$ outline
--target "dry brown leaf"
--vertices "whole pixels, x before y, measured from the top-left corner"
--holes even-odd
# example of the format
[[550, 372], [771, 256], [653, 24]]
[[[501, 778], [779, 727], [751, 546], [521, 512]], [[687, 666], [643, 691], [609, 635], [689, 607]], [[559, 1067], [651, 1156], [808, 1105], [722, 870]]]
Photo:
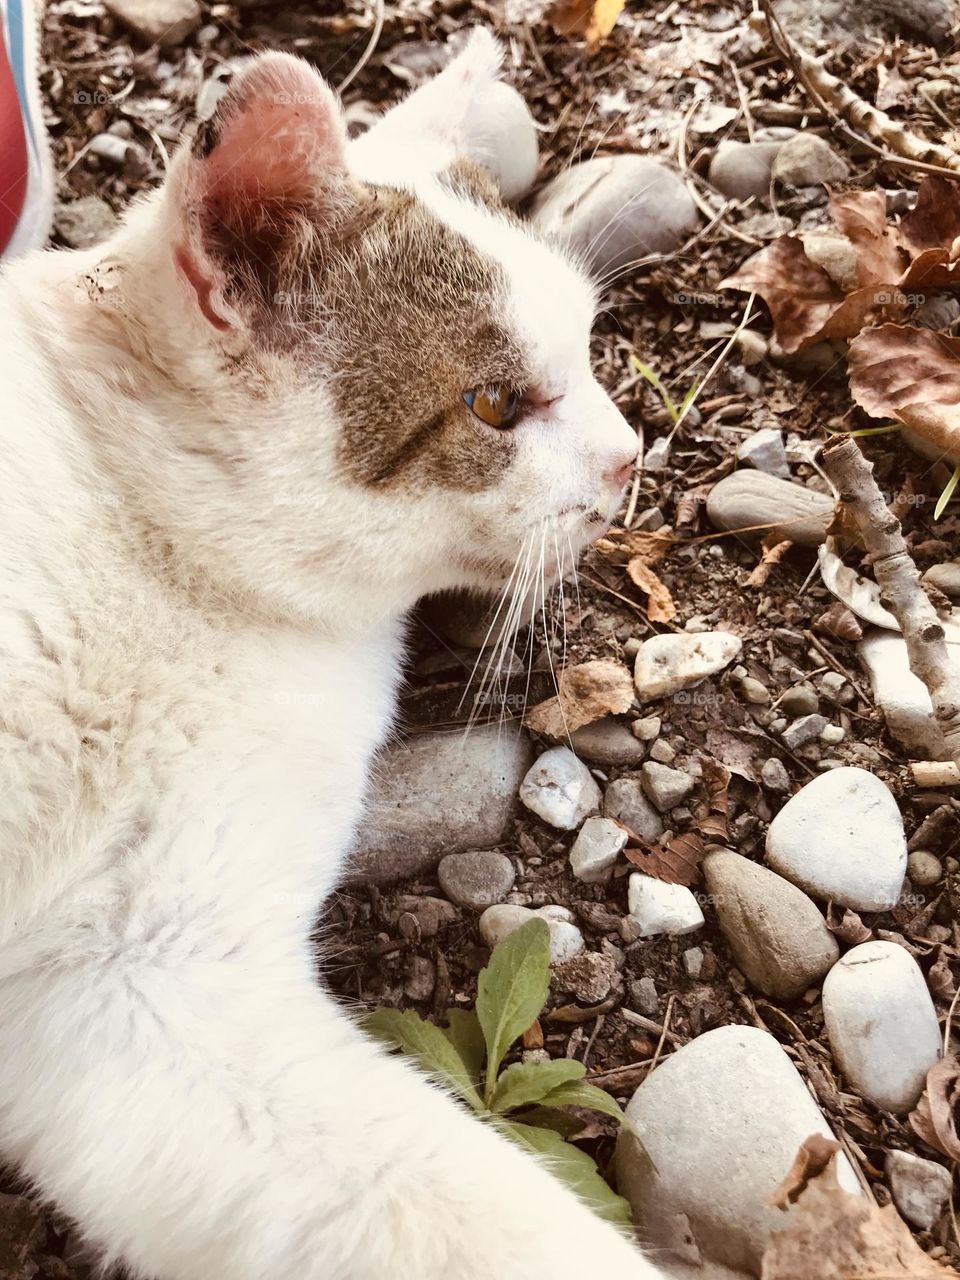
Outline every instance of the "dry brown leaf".
[[858, 284], [861, 288], [871, 285], [893, 286], [900, 278], [907, 264], [907, 251], [899, 244], [896, 232], [888, 226], [886, 216], [886, 199], [884, 191], [869, 191], [830, 196], [830, 213], [837, 227], [855, 247], [857, 254]]
[[855, 401], [872, 417], [895, 418], [946, 452], [960, 454], [960, 340], [917, 327], [889, 324], [864, 330], [851, 344], [848, 355], [850, 391]]
[[891, 107], [911, 104], [914, 96], [914, 88], [912, 83], [903, 77], [896, 65], [888, 68], [881, 62], [876, 66], [878, 86], [875, 104], [878, 109], [885, 112]]
[[941, 955], [928, 971], [927, 978], [928, 987], [936, 1000], [950, 1001], [956, 992], [956, 985], [951, 968], [945, 956]]
[[585, 38], [590, 48], [596, 48], [611, 32], [625, 6], [625, 0], [559, 0], [548, 9], [546, 16], [555, 33], [560, 36], [580, 35]]
[[761, 559], [749, 575], [744, 585], [753, 588], [760, 588], [765, 585], [773, 571], [794, 544], [789, 540], [783, 540], [764, 547]]
[[826, 923], [829, 930], [845, 944], [853, 946], [869, 940], [873, 937], [872, 931], [865, 926], [860, 916], [849, 908], [843, 908], [831, 902], [826, 913]]
[[812, 623], [814, 631], [851, 642], [856, 642], [863, 638], [863, 630], [859, 621], [850, 609], [840, 601], [836, 601]]
[[528, 1050], [543, 1049], [544, 1045], [544, 1034], [539, 1019], [535, 1019], [533, 1023], [523, 1032], [522, 1039], [523, 1049]]
[[702, 839], [694, 833], [686, 833], [652, 845], [642, 840], [631, 831], [632, 840], [624, 850], [625, 857], [635, 866], [653, 878], [664, 882], [688, 887], [699, 878], [700, 866], [707, 850]]
[[839, 1143], [818, 1133], [813, 1133], [800, 1146], [788, 1173], [768, 1199], [771, 1206], [785, 1210], [797, 1201], [813, 1179], [824, 1171], [836, 1153], [842, 1149]]
[[598, 553], [615, 564], [624, 564], [633, 559], [639, 559], [651, 566], [660, 562], [670, 549], [675, 540], [673, 530], [667, 526], [655, 532], [614, 528], [595, 544]]
[[956, 242], [952, 248], [936, 248], [923, 251], [909, 265], [899, 282], [898, 287], [901, 291], [913, 291], [954, 286], [960, 283], [960, 261], [956, 260]]
[[636, 586], [648, 595], [647, 613], [651, 622], [664, 623], [672, 621], [677, 615], [677, 608], [669, 588], [640, 557], [633, 557], [626, 566], [628, 575]]
[[837, 1182], [834, 1155], [824, 1169], [811, 1177], [800, 1192], [788, 1226], [771, 1237], [763, 1257], [760, 1280], [942, 1280], [957, 1273], [939, 1266], [920, 1249], [908, 1228], [891, 1204], [879, 1209], [868, 1197], [845, 1192]]
[[707, 815], [699, 823], [699, 831], [703, 837], [713, 840], [724, 840], [728, 837], [729, 788], [731, 773], [723, 764], [710, 757], [701, 757], [701, 766], [703, 783], [707, 793], [708, 805]]
[[631, 673], [622, 664], [606, 659], [597, 659], [567, 668], [560, 674], [558, 694], [531, 708], [524, 717], [525, 724], [535, 732], [558, 739], [609, 714], [623, 714], [629, 710], [634, 698], [634, 687]]
[[960, 1102], [960, 1058], [951, 1054], [931, 1068], [927, 1075], [924, 1092], [914, 1111], [908, 1117], [911, 1128], [927, 1144], [955, 1161], [960, 1161], [960, 1137], [957, 1130], [957, 1107]]
[[701, 510], [705, 508], [706, 501], [712, 485], [704, 484], [681, 492], [676, 496], [675, 517], [675, 524], [677, 529], [692, 530], [697, 526]]
[[899, 239], [912, 256], [929, 249], [946, 249], [960, 236], [960, 183], [951, 179], [937, 175], [929, 175], [923, 179], [918, 190], [917, 202], [914, 208], [902, 218], [899, 228]]

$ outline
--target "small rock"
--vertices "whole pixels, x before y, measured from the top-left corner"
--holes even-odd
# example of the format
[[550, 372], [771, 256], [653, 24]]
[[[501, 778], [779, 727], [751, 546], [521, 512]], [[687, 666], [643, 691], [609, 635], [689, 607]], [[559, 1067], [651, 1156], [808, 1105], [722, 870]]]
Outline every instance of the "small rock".
[[700, 906], [691, 891], [684, 886], [667, 883], [635, 871], [629, 876], [628, 896], [629, 920], [634, 927], [637, 937], [649, 937], [663, 934], [684, 935], [695, 931], [704, 925], [704, 917]]
[[840, 705], [846, 702], [846, 693], [851, 690], [848, 682], [839, 672], [827, 671], [820, 680], [820, 688], [823, 696], [833, 703]]
[[822, 730], [819, 736], [821, 741], [827, 745], [836, 745], [843, 741], [845, 737], [845, 730], [841, 725], [827, 724]]
[[626, 154], [593, 159], [567, 168], [545, 186], [535, 200], [530, 217], [536, 227], [586, 257], [598, 275], [616, 269], [650, 253], [669, 252], [679, 247], [699, 226], [699, 213], [685, 183], [672, 169], [650, 157]]
[[688, 948], [683, 952], [682, 959], [685, 971], [689, 978], [696, 980], [700, 978], [704, 967], [705, 954], [701, 947]]
[[773, 162], [772, 172], [775, 179], [789, 186], [796, 187], [812, 186], [842, 181], [849, 176], [849, 165], [824, 139], [813, 133], [800, 132], [782, 144]]
[[715, 484], [707, 498], [707, 515], [715, 527], [724, 530], [752, 530], [741, 536], [760, 539], [768, 529], [779, 539], [788, 539], [803, 546], [817, 546], [824, 541], [827, 528], [833, 516], [834, 504], [829, 496], [756, 470], [743, 468], [733, 472]]
[[[790, 1225], [790, 1214], [771, 1206], [770, 1199], [794, 1161], [799, 1146], [814, 1132], [832, 1140], [834, 1136], [792, 1062], [772, 1035], [752, 1027], [729, 1025], [705, 1032], [669, 1056], [639, 1086], [625, 1111], [631, 1126], [623, 1129], [617, 1145], [618, 1188], [629, 1200], [642, 1237], [658, 1250], [671, 1250], [687, 1259], [698, 1252], [705, 1259], [757, 1277], [770, 1235]], [[857, 1179], [845, 1155], [837, 1159], [838, 1178], [843, 1189], [859, 1194]]]
[[[746, 327], [735, 332], [736, 343], [744, 366], [748, 368], [755, 366], [765, 359], [768, 349], [768, 344], [763, 335]], [[762, 383], [749, 374], [749, 381], [745, 378], [741, 388], [745, 391], [752, 387], [755, 393], [762, 388]]]
[[659, 839], [664, 829], [662, 820], [656, 809], [652, 806], [644, 793], [642, 782], [636, 777], [625, 777], [615, 781], [608, 786], [603, 801], [603, 814], [624, 824], [643, 840], [652, 843]]
[[650, 760], [663, 764], [671, 764], [676, 758], [676, 751], [665, 739], [658, 739], [651, 747], [649, 753]]
[[433, 995], [436, 979], [436, 972], [435, 965], [429, 958], [417, 955], [409, 956], [407, 976], [404, 985], [404, 993], [411, 1001], [426, 1001]]
[[765, 761], [761, 769], [761, 782], [766, 789], [776, 794], [785, 794], [790, 790], [791, 784], [790, 776], [781, 760], [775, 757], [771, 757]]
[[786, 746], [792, 750], [796, 750], [807, 745], [818, 737], [827, 726], [828, 722], [824, 716], [817, 714], [809, 714], [796, 719], [783, 730], [781, 737]]
[[585, 883], [598, 883], [609, 879], [620, 852], [626, 845], [628, 834], [618, 823], [607, 817], [589, 817], [585, 821], [570, 851], [569, 859], [573, 875]]
[[819, 700], [815, 689], [809, 683], [801, 683], [786, 691], [780, 701], [780, 705], [785, 714], [793, 718], [815, 714], [819, 709]]
[[793, 999], [820, 982], [839, 956], [838, 944], [814, 903], [799, 889], [779, 875], [729, 850], [710, 853], [703, 865], [707, 889], [719, 921], [739, 967], [751, 983], [769, 997]]
[[571, 992], [580, 1003], [592, 1005], [603, 1001], [610, 992], [617, 972], [616, 966], [612, 959], [598, 952], [589, 952], [584, 950], [570, 960], [554, 966], [552, 981], [556, 990]]
[[[632, 731], [635, 737], [641, 741], [648, 742], [655, 740], [659, 736], [661, 729], [661, 718], [657, 716], [648, 716], [634, 721], [632, 725]], [[634, 660], [641, 646], [639, 641], [633, 656]]]
[[520, 799], [525, 806], [550, 825], [562, 830], [575, 830], [586, 816], [597, 811], [601, 801], [600, 789], [589, 770], [568, 747], [558, 746], [548, 750], [541, 755], [527, 773], [520, 788]]
[[463, 154], [469, 159], [487, 169], [496, 182], [504, 199], [515, 203], [528, 194], [535, 180], [539, 160], [536, 124], [524, 100], [514, 88], [503, 81], [496, 81], [484, 90], [482, 109], [468, 114]]
[[645, 510], [635, 517], [633, 528], [648, 532], [656, 532], [664, 526], [665, 520], [662, 510], [658, 507], [652, 507]]
[[638, 1012], [648, 1017], [655, 1017], [659, 1012], [659, 998], [655, 982], [653, 978], [646, 976], [630, 983], [628, 990], [631, 1006]]
[[451, 902], [435, 897], [406, 894], [397, 896], [396, 905], [399, 914], [407, 913], [415, 918], [421, 938], [431, 938], [436, 936], [440, 929], [458, 919], [458, 913]]
[[953, 561], [932, 566], [923, 574], [922, 581], [935, 587], [949, 597], [953, 599], [960, 599], [960, 561]]
[[55, 217], [55, 230], [68, 247], [76, 249], [90, 248], [108, 238], [117, 226], [117, 217], [110, 206], [100, 196], [88, 195], [58, 207]]
[[770, 691], [758, 680], [749, 676], [744, 676], [740, 682], [740, 688], [745, 700], [754, 705], [768, 705], [771, 700]]
[[630, 664], [634, 661], [642, 643], [641, 639], [634, 637], [630, 637], [623, 643], [622, 650], [624, 659]]
[[816, 897], [833, 900], [856, 910], [888, 910], [898, 902], [905, 874], [907, 854], [901, 815], [892, 794], [878, 777], [860, 768], [840, 767], [813, 779], [788, 801], [772, 821], [767, 834], [766, 861], [778, 872]]
[[682, 771], [654, 762], [646, 762], [642, 768], [642, 784], [645, 792], [656, 807], [661, 813], [667, 812], [683, 801], [693, 790], [696, 784], [694, 779]]
[[105, 0], [108, 11], [147, 44], [157, 44], [162, 48], [173, 48], [182, 44], [188, 35], [199, 25], [202, 15], [201, 5], [195, 0]]
[[713, 187], [729, 199], [745, 200], [751, 197], [765, 198], [769, 195], [773, 162], [782, 145], [782, 141], [744, 143], [733, 140], [724, 140], [718, 146], [711, 161], [708, 173], [708, 180]]
[[829, 231], [813, 230], [800, 234], [805, 254], [808, 259], [823, 269], [844, 293], [852, 292], [858, 287], [859, 275], [859, 257], [857, 249], [845, 235]]
[[[857, 647], [858, 654], [869, 674], [874, 698], [881, 708], [889, 732], [902, 745], [919, 758], [937, 760], [949, 758], [949, 753], [933, 714], [931, 698], [926, 687], [910, 668], [906, 645], [901, 635], [877, 628], [869, 631]], [[960, 623], [954, 618], [941, 619], [949, 652], [955, 663], [960, 663]]]
[[133, 144], [126, 140], [111, 133], [102, 133], [95, 136], [89, 144], [89, 152], [114, 168], [121, 169], [125, 166], [133, 148]]
[[499, 904], [486, 908], [479, 920], [479, 931], [484, 941], [492, 948], [529, 920], [535, 918], [545, 919], [550, 933], [551, 962], [556, 965], [573, 959], [584, 947], [582, 934], [572, 921], [571, 913], [563, 908], [550, 905], [534, 910], [522, 906], [507, 904]]
[[950, 1199], [952, 1188], [952, 1178], [949, 1170], [931, 1160], [904, 1151], [892, 1150], [886, 1155], [885, 1170], [894, 1202], [901, 1215], [910, 1223], [922, 1230], [930, 1230], [940, 1219]]
[[738, 637], [726, 632], [708, 632], [693, 634], [663, 633], [650, 638], [644, 642], [636, 659], [634, 677], [638, 698], [641, 703], [653, 701], [700, 683], [707, 677], [720, 671], [737, 658], [743, 645]]
[[750, 435], [739, 447], [736, 455], [738, 460], [751, 466], [757, 470], [786, 480], [790, 479], [791, 474], [781, 431], [771, 428], [761, 428]]
[[463, 907], [480, 909], [503, 901], [514, 885], [515, 871], [510, 859], [503, 854], [495, 851], [476, 850], [446, 855], [438, 865], [438, 877], [441, 888], [449, 900]]
[[883, 1109], [897, 1114], [910, 1110], [920, 1098], [928, 1071], [940, 1059], [941, 1045], [937, 1015], [922, 972], [908, 951], [894, 942], [872, 941], [853, 947], [829, 973], [823, 985], [822, 1000], [825, 1023], [833, 1056], [849, 1081], [861, 1094]]
[[613, 716], [607, 716], [593, 723], [574, 730], [570, 739], [572, 747], [578, 756], [596, 763], [618, 766], [629, 766], [640, 762], [643, 758], [645, 749], [633, 734], [628, 726]]
[[924, 850], [916, 850], [908, 854], [907, 865], [907, 873], [912, 883], [919, 887], [931, 887], [939, 882], [943, 874], [943, 870], [939, 859], [931, 852]]

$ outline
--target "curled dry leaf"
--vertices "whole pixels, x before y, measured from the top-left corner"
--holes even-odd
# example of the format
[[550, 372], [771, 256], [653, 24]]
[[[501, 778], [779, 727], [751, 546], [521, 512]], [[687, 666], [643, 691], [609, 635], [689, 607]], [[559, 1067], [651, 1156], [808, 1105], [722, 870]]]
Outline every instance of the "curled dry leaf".
[[941, 955], [928, 971], [927, 980], [928, 986], [932, 995], [937, 1000], [950, 1001], [956, 992], [956, 985], [951, 968], [945, 956]]
[[949, 1055], [928, 1071], [924, 1092], [914, 1110], [908, 1117], [910, 1126], [922, 1140], [954, 1161], [960, 1161], [960, 1137], [957, 1130], [957, 1108], [960, 1103], [960, 1059], [955, 1055]]
[[822, 1173], [836, 1153], [841, 1150], [840, 1143], [814, 1132], [800, 1146], [789, 1171], [768, 1199], [771, 1206], [785, 1210], [797, 1201], [801, 1193], [806, 1190], [811, 1180]]
[[590, 48], [596, 48], [611, 32], [625, 6], [625, 0], [557, 0], [547, 11], [546, 18], [558, 36], [582, 35]]
[[793, 543], [788, 540], [777, 541], [773, 539], [768, 546], [765, 540], [760, 562], [755, 567], [747, 578], [744, 585], [749, 588], [762, 588], [767, 582], [772, 572], [792, 547]]
[[830, 537], [817, 549], [822, 580], [829, 590], [857, 616], [874, 625], [899, 632], [901, 628], [895, 617], [880, 602], [880, 589], [876, 582], [863, 576], [844, 564], [838, 553], [836, 540]]
[[870, 940], [873, 936], [872, 931], [865, 926], [860, 916], [850, 908], [842, 908], [831, 901], [826, 914], [826, 922], [828, 929], [846, 945], [855, 946]]
[[559, 694], [531, 708], [524, 717], [525, 724], [535, 732], [558, 739], [609, 714], [623, 714], [629, 710], [634, 698], [633, 680], [628, 669], [619, 663], [604, 659], [598, 659], [566, 668], [559, 677]]
[[909, 252], [915, 255], [927, 250], [951, 245], [960, 235], [960, 183], [952, 179], [936, 175], [930, 175], [924, 179], [919, 188], [915, 207], [902, 218], [899, 228], [899, 239]]
[[669, 526], [654, 532], [613, 528], [595, 544], [597, 553], [616, 564], [624, 564], [637, 559], [650, 566], [655, 565], [665, 557], [675, 540], [674, 532]]
[[641, 557], [634, 557], [626, 564], [627, 572], [633, 583], [648, 596], [647, 612], [650, 620], [656, 623], [667, 623], [676, 618], [678, 611], [669, 588], [657, 575]]
[[701, 757], [701, 766], [703, 783], [707, 793], [708, 810], [706, 815], [699, 823], [700, 834], [708, 840], [726, 840], [728, 834], [729, 788], [731, 773], [723, 764], [710, 757]]
[[835, 1154], [820, 1172], [808, 1176], [806, 1186], [800, 1189], [788, 1227], [772, 1235], [763, 1257], [760, 1280], [942, 1280], [954, 1274], [929, 1258], [917, 1245], [911, 1233], [891, 1204], [879, 1209], [866, 1197], [842, 1191], [836, 1177]]
[[838, 600], [834, 604], [815, 620], [813, 626], [814, 631], [851, 642], [856, 642], [863, 638], [863, 629], [856, 617], [848, 607]]
[[706, 852], [704, 841], [696, 833], [687, 833], [650, 845], [631, 832], [631, 841], [624, 851], [624, 855], [633, 865], [653, 878], [664, 882], [688, 887], [699, 878], [701, 864]]

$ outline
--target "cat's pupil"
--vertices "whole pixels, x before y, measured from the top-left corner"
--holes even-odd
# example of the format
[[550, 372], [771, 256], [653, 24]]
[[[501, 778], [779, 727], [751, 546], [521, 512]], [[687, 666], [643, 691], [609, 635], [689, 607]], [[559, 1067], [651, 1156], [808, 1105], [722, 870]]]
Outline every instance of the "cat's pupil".
[[513, 426], [518, 416], [522, 397], [519, 390], [506, 384], [499, 384], [490, 387], [474, 388], [463, 393], [463, 399], [475, 415], [487, 425], [500, 429], [507, 429]]

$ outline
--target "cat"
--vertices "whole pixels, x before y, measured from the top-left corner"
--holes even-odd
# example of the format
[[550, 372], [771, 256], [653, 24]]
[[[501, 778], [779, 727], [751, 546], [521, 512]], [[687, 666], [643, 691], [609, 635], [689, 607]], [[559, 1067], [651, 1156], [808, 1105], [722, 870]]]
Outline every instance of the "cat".
[[594, 297], [585, 273], [506, 210], [469, 156], [472, 124], [499, 73], [496, 41], [479, 31], [448, 68], [352, 145], [335, 94], [307, 63], [281, 53], [260, 54], [233, 81], [214, 114], [177, 153], [162, 187], [133, 208], [109, 242], [88, 251], [37, 253], [7, 267], [0, 280], [4, 404], [0, 440], [0, 1151], [113, 1262], [160, 1280], [572, 1280], [591, 1273], [655, 1280], [657, 1269], [538, 1164], [416, 1071], [372, 1044], [317, 982], [311, 933], [322, 901], [339, 879], [360, 814], [370, 762], [391, 727], [406, 613], [423, 594], [453, 587], [501, 588], [526, 547], [582, 546], [613, 518], [636, 455], [637, 439], [591, 374], [587, 352]]

